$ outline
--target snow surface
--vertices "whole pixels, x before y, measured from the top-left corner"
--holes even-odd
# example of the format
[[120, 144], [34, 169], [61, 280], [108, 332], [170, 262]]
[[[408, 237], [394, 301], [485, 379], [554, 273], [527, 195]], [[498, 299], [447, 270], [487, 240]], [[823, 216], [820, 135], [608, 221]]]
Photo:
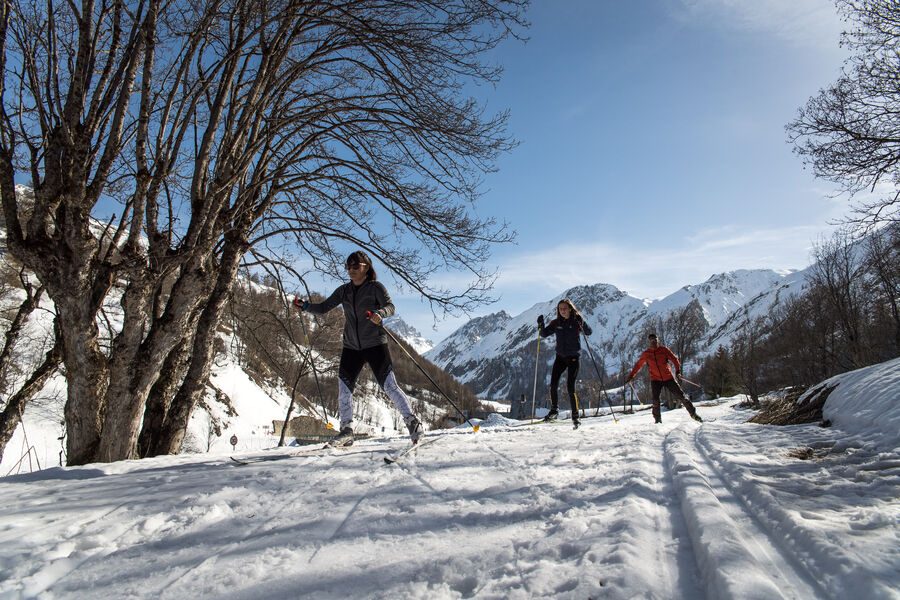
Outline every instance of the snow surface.
[[833, 428], [812, 425], [781, 427], [746, 424], [750, 413], [735, 409], [736, 400], [698, 405], [707, 422], [698, 425], [682, 410], [663, 413], [663, 425], [655, 426], [646, 408], [613, 421], [608, 414], [586, 419], [574, 432], [566, 421], [534, 425], [491, 415], [475, 434], [466, 428], [427, 435], [437, 438], [405, 462], [386, 466], [382, 456], [407, 444], [403, 437], [369, 439], [343, 450], [281, 448], [238, 454], [251, 464], [237, 465], [224, 454], [182, 456], [47, 470], [0, 479], [0, 599], [21, 598], [236, 598], [660, 598], [900, 598], [900, 458], [896, 444], [900, 421], [900, 362], [893, 361], [832, 379], [838, 386], [824, 406]]

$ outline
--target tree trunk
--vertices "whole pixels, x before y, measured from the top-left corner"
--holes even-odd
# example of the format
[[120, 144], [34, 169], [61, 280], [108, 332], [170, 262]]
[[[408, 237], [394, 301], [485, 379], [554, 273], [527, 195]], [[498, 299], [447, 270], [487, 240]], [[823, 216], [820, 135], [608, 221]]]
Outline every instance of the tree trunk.
[[57, 303], [62, 341], [62, 357], [66, 367], [67, 399], [64, 411], [67, 428], [67, 465], [80, 465], [95, 461], [100, 438], [102, 407], [102, 402], [108, 382], [108, 367], [99, 343], [99, 333], [94, 317], [86, 318], [86, 306], [62, 301]]
[[17, 342], [28, 318], [37, 307], [44, 290], [43, 286], [38, 287], [37, 291], [33, 291], [31, 285], [26, 283], [24, 287], [26, 294], [26, 299], [22, 302], [5, 335], [5, 342], [0, 355], [0, 394], [5, 390], [9, 373], [9, 364], [13, 349]]
[[61, 359], [61, 345], [58, 335], [54, 346], [48, 351], [42, 363], [34, 372], [20, 389], [10, 397], [0, 416], [0, 461], [2, 461], [4, 451], [14, 432], [20, 423], [28, 401], [39, 391], [40, 391], [59, 366]]
[[154, 365], [138, 361], [138, 355], [149, 320], [151, 284], [150, 277], [138, 275], [128, 286], [123, 296], [124, 318], [123, 327], [115, 339], [109, 363], [110, 380], [106, 396], [106, 409], [103, 420], [98, 455], [98, 460], [102, 462], [136, 458], [136, 445], [132, 440], [136, 437], [133, 433], [139, 424], [143, 411], [143, 398], [136, 384], [147, 379], [147, 372], [154, 370]]
[[192, 352], [190, 367], [182, 385], [172, 402], [160, 438], [160, 442], [154, 455], [165, 454], [175, 454], [180, 451], [192, 412], [203, 393], [208, 382], [215, 351], [214, 344], [218, 326], [237, 273], [240, 260], [246, 250], [245, 244], [238, 240], [227, 240], [215, 287], [201, 316], [197, 329]]
[[[130, 339], [126, 338], [124, 329], [121, 338], [122, 343], [112, 361], [113, 368], [110, 374], [110, 388], [107, 395], [107, 409], [104, 416], [99, 457], [103, 462], [136, 458], [141, 423], [150, 393], [173, 349], [197, 327], [198, 307], [203, 305], [211, 286], [208, 254], [193, 260], [176, 282], [163, 315], [154, 321], [143, 343], [135, 345], [144, 329], [134, 322], [128, 327]], [[150, 291], [138, 285], [133, 297], [125, 299], [126, 315], [133, 311], [140, 318], [149, 308]], [[126, 316], [126, 326], [132, 320]]]
[[194, 335], [186, 335], [167, 358], [159, 377], [152, 389], [148, 399], [138, 445], [140, 457], [156, 456], [163, 453], [159, 450], [160, 438], [172, 400], [185, 377], [190, 363], [190, 352], [193, 347]]

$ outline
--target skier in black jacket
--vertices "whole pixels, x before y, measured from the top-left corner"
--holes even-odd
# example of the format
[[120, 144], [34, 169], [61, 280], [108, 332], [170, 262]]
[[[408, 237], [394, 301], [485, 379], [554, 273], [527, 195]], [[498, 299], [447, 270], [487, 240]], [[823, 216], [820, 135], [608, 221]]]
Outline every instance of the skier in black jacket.
[[575, 427], [579, 427], [579, 408], [577, 395], [575, 391], [576, 379], [580, 364], [580, 335], [582, 331], [588, 336], [593, 332], [569, 299], [562, 299], [557, 306], [557, 317], [545, 326], [543, 315], [539, 316], [537, 320], [540, 337], [547, 337], [556, 334], [556, 357], [552, 368], [550, 386], [551, 408], [544, 421], [551, 421], [556, 419], [558, 415], [558, 385], [563, 371], [567, 371], [567, 390], [570, 400], [573, 422]]
[[403, 417], [410, 434], [411, 441], [416, 444], [423, 431], [423, 426], [411, 410], [406, 396], [399, 386], [393, 371], [392, 361], [387, 344], [387, 336], [380, 324], [384, 318], [392, 316], [396, 312], [386, 288], [376, 280], [376, 274], [368, 255], [362, 251], [356, 251], [347, 258], [346, 267], [351, 281], [337, 288], [323, 303], [302, 302], [296, 297], [294, 303], [300, 310], [320, 314], [326, 313], [341, 304], [345, 318], [343, 336], [343, 346], [339, 367], [339, 390], [340, 430], [338, 435], [329, 442], [333, 446], [349, 446], [354, 442], [352, 396], [357, 379], [365, 363], [369, 364], [378, 382]]

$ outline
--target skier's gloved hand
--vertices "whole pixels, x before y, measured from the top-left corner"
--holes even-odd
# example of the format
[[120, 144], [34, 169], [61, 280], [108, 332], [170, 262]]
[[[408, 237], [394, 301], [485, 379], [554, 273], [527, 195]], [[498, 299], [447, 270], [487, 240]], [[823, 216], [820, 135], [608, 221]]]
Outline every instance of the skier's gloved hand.
[[544, 326], [544, 317], [543, 315], [539, 315], [537, 318], [537, 323], [539, 328], [543, 328]]
[[295, 297], [293, 301], [293, 305], [300, 310], [305, 312], [309, 308], [310, 302], [301, 300], [299, 297]]

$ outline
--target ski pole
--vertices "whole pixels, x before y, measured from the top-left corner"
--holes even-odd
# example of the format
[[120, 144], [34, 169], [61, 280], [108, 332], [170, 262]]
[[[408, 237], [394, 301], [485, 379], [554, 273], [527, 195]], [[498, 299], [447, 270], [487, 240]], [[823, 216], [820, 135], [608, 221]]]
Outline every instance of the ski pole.
[[532, 399], [532, 409], [531, 420], [532, 424], [534, 423], [535, 411], [536, 390], [539, 360], [539, 353], [541, 337], [540, 334], [540, 326], [538, 330], [537, 346], [535, 364], [534, 383]]
[[[383, 322], [376, 325], [381, 328], [406, 354], [432, 384], [468, 424], [472, 427], [473, 431], [478, 432], [481, 426], [473, 424], [433, 379], [415, 359], [412, 355], [398, 340], [388, 328], [383, 325]], [[373, 312], [368, 310], [366, 313], [367, 318], [371, 317]]]
[[703, 390], [702, 386], [696, 383], [686, 379], [683, 377], [679, 377], [679, 380], [690, 384], [693, 385], [699, 389]]
[[630, 386], [632, 390], [632, 393], [633, 397], [637, 397], [638, 400], [641, 405], [644, 406], [646, 405], [641, 399], [639, 394], [637, 394], [635, 387], [633, 383], [629, 383]]
[[583, 336], [592, 362], [598, 375], [601, 385], [601, 389], [611, 410], [611, 413], [615, 422], [618, 423], [618, 420], [615, 415], [612, 403], [605, 389], [605, 384], [601, 373], [595, 360], [589, 343], [587, 339], [587, 335], [582, 331]]

